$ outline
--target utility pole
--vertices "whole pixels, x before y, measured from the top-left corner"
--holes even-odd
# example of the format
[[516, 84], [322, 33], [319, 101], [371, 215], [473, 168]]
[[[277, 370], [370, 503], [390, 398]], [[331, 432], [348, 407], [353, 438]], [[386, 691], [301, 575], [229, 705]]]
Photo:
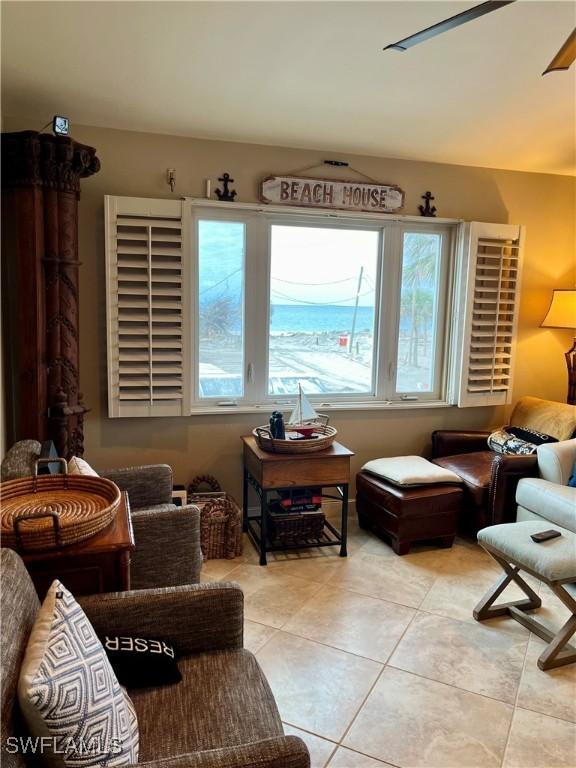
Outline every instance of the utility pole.
[[349, 354], [351, 358], [353, 354], [353, 345], [355, 333], [356, 324], [358, 307], [359, 303], [359, 298], [361, 291], [363, 276], [364, 267], [361, 266], [360, 270], [354, 309], [351, 332], [350, 336], [349, 347]]

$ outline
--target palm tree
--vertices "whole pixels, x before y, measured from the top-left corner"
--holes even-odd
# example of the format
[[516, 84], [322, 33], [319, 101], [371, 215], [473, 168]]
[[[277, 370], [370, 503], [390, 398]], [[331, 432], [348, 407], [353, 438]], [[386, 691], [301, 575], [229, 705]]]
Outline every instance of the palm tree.
[[432, 315], [432, 305], [430, 301], [430, 291], [436, 282], [437, 254], [437, 236], [411, 233], [405, 236], [402, 277], [402, 298], [401, 311], [404, 316], [410, 315], [410, 337], [406, 363], [418, 368], [419, 325], [422, 324], [425, 348], [427, 343], [427, 325]]

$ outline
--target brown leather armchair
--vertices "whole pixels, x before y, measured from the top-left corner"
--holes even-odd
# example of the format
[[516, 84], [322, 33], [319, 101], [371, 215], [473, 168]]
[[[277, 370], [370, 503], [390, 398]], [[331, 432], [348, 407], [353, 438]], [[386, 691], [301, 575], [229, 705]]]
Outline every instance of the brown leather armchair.
[[[465, 532], [474, 533], [483, 527], [515, 520], [515, 499], [516, 487], [520, 478], [538, 475], [537, 455], [502, 455], [488, 449], [487, 442], [490, 432], [439, 430], [432, 433], [432, 461], [437, 464], [454, 472], [463, 479], [464, 505], [461, 527]], [[576, 407], [569, 405], [526, 396], [518, 402], [509, 419], [508, 424], [542, 432], [561, 440], [569, 439], [576, 434]]]

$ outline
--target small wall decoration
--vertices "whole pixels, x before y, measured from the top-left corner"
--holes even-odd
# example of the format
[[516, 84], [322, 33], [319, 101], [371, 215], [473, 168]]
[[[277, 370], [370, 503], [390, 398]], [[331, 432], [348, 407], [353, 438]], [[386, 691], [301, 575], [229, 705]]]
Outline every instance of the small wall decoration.
[[[404, 204], [404, 191], [397, 186], [351, 181], [340, 181], [331, 179], [294, 176], [269, 176], [261, 181], [261, 201], [269, 204], [386, 213], [394, 213], [400, 211]], [[325, 164], [336, 164], [333, 161]]]
[[166, 180], [168, 185], [170, 186], [171, 192], [174, 192], [176, 183], [176, 170], [172, 168], [168, 168], [166, 171]]
[[430, 191], [426, 191], [426, 193], [422, 196], [421, 196], [425, 203], [424, 205], [420, 205], [418, 206], [421, 216], [426, 217], [436, 217], [436, 212], [437, 210], [435, 206], [430, 206], [430, 202], [435, 199], [432, 195]]
[[236, 190], [229, 190], [229, 184], [234, 183], [234, 179], [230, 177], [229, 173], [225, 172], [222, 176], [218, 178], [218, 181], [222, 182], [223, 190], [218, 189], [214, 190], [217, 196], [220, 201], [233, 201], [237, 194]]

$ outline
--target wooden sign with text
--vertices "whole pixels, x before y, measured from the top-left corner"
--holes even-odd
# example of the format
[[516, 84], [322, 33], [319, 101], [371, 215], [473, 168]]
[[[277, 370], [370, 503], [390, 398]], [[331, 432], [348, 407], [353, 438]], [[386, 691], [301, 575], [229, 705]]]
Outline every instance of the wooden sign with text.
[[404, 204], [404, 191], [398, 187], [381, 184], [290, 176], [268, 176], [261, 183], [261, 202], [271, 204], [370, 212], [381, 213], [395, 213], [401, 210]]

